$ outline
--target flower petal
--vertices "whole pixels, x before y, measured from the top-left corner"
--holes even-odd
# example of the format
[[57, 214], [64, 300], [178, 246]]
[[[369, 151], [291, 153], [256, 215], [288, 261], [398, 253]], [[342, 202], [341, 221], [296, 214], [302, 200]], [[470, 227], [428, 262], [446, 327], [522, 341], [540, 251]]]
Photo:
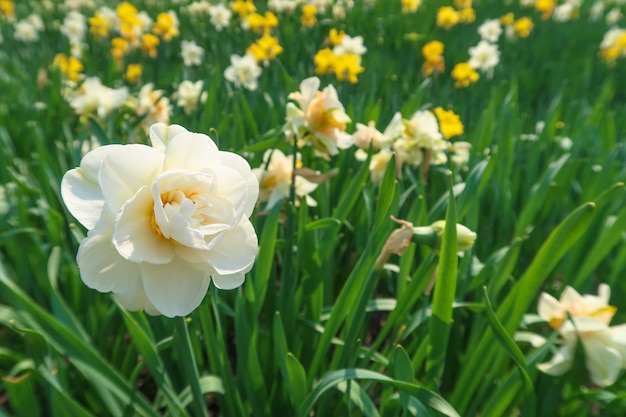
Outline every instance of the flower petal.
[[187, 132], [179, 134], [171, 140], [167, 146], [164, 166], [164, 170], [178, 169], [182, 169], [190, 171], [201, 171], [214, 165], [219, 151], [215, 143], [209, 136], [198, 133]]
[[565, 315], [562, 309], [560, 302], [548, 293], [542, 293], [539, 299], [537, 308], [538, 314], [541, 318], [548, 322], [554, 319], [563, 319]]
[[138, 291], [134, 292], [114, 293], [115, 298], [117, 299], [124, 308], [130, 311], [138, 311], [143, 310], [147, 313], [151, 315], [160, 315], [159, 311], [155, 308], [147, 297], [145, 291]]
[[258, 240], [254, 229], [248, 218], [243, 218], [240, 223], [224, 232], [221, 240], [218, 245], [206, 252], [206, 259], [219, 275], [229, 275], [241, 272], [247, 272], [252, 268], [258, 249]]
[[616, 380], [622, 367], [622, 355], [615, 349], [606, 345], [604, 339], [593, 337], [582, 337], [582, 343], [585, 349], [586, 361], [586, 365], [590, 374], [591, 379], [596, 385], [605, 386], [612, 385]]
[[61, 196], [67, 208], [70, 212], [82, 225], [88, 229], [93, 229], [101, 215], [105, 203], [103, 194], [98, 183], [90, 180], [84, 176], [79, 168], [68, 171], [64, 176], [61, 182]]
[[168, 144], [171, 139], [179, 134], [189, 132], [184, 127], [175, 124], [171, 125], [167, 125], [163, 123], [157, 123], [150, 126], [150, 140], [153, 148], [161, 152], [165, 153]]
[[65, 174], [61, 182], [61, 195], [66, 206], [72, 215], [84, 226], [88, 229], [93, 229], [100, 216], [105, 203], [103, 194], [98, 181], [98, 175], [101, 164], [105, 157], [112, 152], [122, 148], [122, 145], [107, 145], [95, 149], [87, 153], [81, 160], [80, 167], [69, 171]]
[[191, 264], [176, 256], [170, 263], [163, 265], [141, 264], [143, 283], [148, 299], [160, 313], [168, 317], [183, 316], [190, 314], [202, 301], [208, 289], [210, 279], [208, 271], [197, 269]]
[[111, 152], [103, 161], [99, 173], [99, 180], [107, 205], [114, 214], [143, 186], [151, 183], [154, 178], [161, 172], [164, 157], [162, 153], [148, 146], [136, 144], [127, 145], [115, 152]]
[[220, 163], [233, 169], [239, 173], [247, 185], [247, 203], [244, 209], [244, 216], [249, 217], [252, 213], [256, 204], [259, 194], [259, 182], [257, 177], [252, 172], [249, 163], [242, 157], [234, 153], [221, 151], [219, 154]]
[[222, 290], [229, 290], [234, 289], [240, 287], [244, 283], [245, 279], [245, 272], [241, 272], [237, 273], [228, 275], [212, 274], [212, 280], [214, 285], [218, 288]]
[[81, 278], [87, 286], [101, 292], [127, 292], [138, 291], [142, 289], [141, 275], [138, 264], [126, 260], [118, 253], [111, 241], [112, 216], [107, 216], [97, 224], [95, 228], [88, 232], [87, 238], [83, 240], [79, 247], [77, 258]]
[[559, 376], [563, 374], [570, 369], [572, 362], [574, 354], [574, 345], [567, 345], [562, 347], [557, 351], [549, 362], [541, 363], [536, 366], [541, 371], [547, 374], [554, 376]]
[[112, 240], [113, 244], [121, 256], [130, 261], [138, 263], [145, 262], [153, 264], [165, 264], [171, 261], [174, 256], [173, 245], [167, 240], [159, 236], [152, 225], [153, 201], [149, 186], [144, 186], [125, 204], [117, 214], [113, 228]]

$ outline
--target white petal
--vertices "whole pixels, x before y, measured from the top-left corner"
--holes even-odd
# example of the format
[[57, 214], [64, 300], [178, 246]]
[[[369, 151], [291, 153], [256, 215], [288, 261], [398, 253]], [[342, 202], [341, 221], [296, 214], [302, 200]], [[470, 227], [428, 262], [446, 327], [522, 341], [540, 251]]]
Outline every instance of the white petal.
[[148, 146], [135, 144], [131, 144], [109, 154], [102, 163], [99, 174], [99, 181], [108, 207], [115, 213], [143, 186], [151, 183], [161, 171], [164, 155], [160, 152]]
[[141, 264], [143, 283], [147, 296], [156, 309], [162, 314], [168, 317], [183, 316], [190, 314], [202, 301], [207, 291], [210, 280], [208, 272], [196, 269], [193, 265], [176, 256], [170, 263], [163, 265]]
[[247, 204], [244, 210], [244, 216], [249, 217], [252, 213], [258, 199], [259, 191], [259, 183], [257, 177], [252, 172], [249, 163], [242, 157], [234, 153], [221, 151], [219, 155], [220, 162], [224, 165], [236, 170], [241, 176], [247, 185]]
[[164, 170], [178, 169], [182, 169], [190, 171], [201, 171], [214, 165], [219, 151], [213, 140], [207, 135], [196, 133], [187, 132], [179, 134], [172, 139], [167, 146], [164, 166]]
[[541, 363], [536, 366], [541, 371], [547, 374], [554, 376], [559, 376], [563, 374], [570, 369], [572, 363], [574, 352], [574, 346], [566, 345], [561, 348], [557, 351], [549, 362]]
[[537, 308], [538, 314], [541, 318], [549, 322], [553, 319], [558, 318], [562, 319], [565, 316], [561, 306], [560, 302], [548, 293], [542, 293], [539, 299]]
[[252, 268], [258, 249], [258, 240], [254, 229], [248, 218], [243, 218], [240, 223], [224, 232], [221, 241], [212, 249], [207, 252], [207, 260], [219, 275], [231, 275], [242, 271], [247, 272]]
[[150, 140], [153, 148], [159, 151], [164, 153], [168, 144], [171, 139], [181, 133], [189, 132], [185, 128], [179, 125], [167, 125], [162, 123], [153, 124], [150, 128]]
[[105, 218], [97, 224], [95, 228], [88, 232], [87, 238], [83, 240], [78, 251], [77, 260], [82, 280], [88, 287], [103, 292], [121, 292], [138, 291], [142, 289], [141, 276], [138, 264], [126, 260], [117, 252], [111, 241], [112, 218]]
[[586, 337], [581, 340], [585, 348], [586, 360], [586, 365], [590, 374], [591, 380], [596, 384], [602, 386], [608, 386], [613, 384], [617, 378], [622, 367], [622, 355], [615, 349], [606, 345], [601, 338], [590, 337]]
[[216, 273], [212, 274], [212, 278], [214, 285], [218, 288], [222, 290], [229, 290], [234, 289], [240, 287], [244, 283], [245, 279], [245, 273], [243, 272], [233, 274], [229, 275], [220, 275]]
[[64, 176], [61, 183], [61, 194], [65, 204], [72, 215], [84, 226], [88, 229], [92, 229], [100, 217], [100, 214], [104, 205], [104, 196], [98, 182], [98, 175], [101, 164], [105, 157], [112, 152], [122, 148], [122, 145], [108, 145], [99, 147], [87, 153], [82, 159], [80, 163], [80, 167], [69, 171]]
[[94, 228], [102, 212], [105, 203], [103, 194], [98, 183], [90, 180], [84, 176], [79, 168], [66, 172], [61, 182], [61, 196], [66, 206], [70, 212], [82, 225], [88, 229]]
[[[244, 179], [240, 172], [226, 165], [214, 167], [215, 194], [221, 199], [229, 202], [235, 210], [235, 221], [239, 221], [242, 216], [248, 217], [254, 206], [258, 197], [258, 183], [256, 178], [250, 171], [248, 177]], [[250, 182], [256, 185], [251, 187]], [[254, 193], [250, 196], [249, 192]]]
[[160, 315], [159, 311], [155, 308], [147, 297], [145, 291], [138, 291], [134, 292], [114, 293], [115, 298], [117, 299], [124, 308], [130, 311], [138, 311], [143, 310], [147, 313], [151, 315]]
[[170, 262], [174, 256], [173, 246], [167, 239], [158, 236], [152, 225], [153, 201], [150, 188], [145, 186], [123, 206], [116, 217], [113, 229], [112, 242], [121, 256], [130, 261], [139, 263], [144, 262], [155, 264], [164, 264]]

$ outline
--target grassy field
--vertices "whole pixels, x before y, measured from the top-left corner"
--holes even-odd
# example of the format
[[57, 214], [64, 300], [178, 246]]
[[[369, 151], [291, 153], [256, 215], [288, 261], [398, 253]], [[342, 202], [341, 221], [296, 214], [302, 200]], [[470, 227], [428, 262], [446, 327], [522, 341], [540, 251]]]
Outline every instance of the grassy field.
[[[617, 1], [423, 1], [414, 12], [409, 1], [236, 1], [232, 3], [136, 0], [132, 2], [0, 0], [0, 416], [394, 416], [624, 416], [626, 410], [626, 337], [626, 147], [626, 62], [625, 7]], [[77, 250], [91, 228], [77, 213], [60, 181], [91, 150], [157, 148], [149, 129], [155, 123], [174, 124], [211, 137], [220, 149], [243, 156], [260, 180], [259, 202], [250, 187], [246, 212], [259, 240], [254, 267], [240, 267], [246, 282], [235, 284], [215, 278], [194, 305], [175, 291], [191, 279], [171, 272], [165, 287], [173, 289], [171, 299], [158, 301], [143, 285], [139, 305], [109, 293], [127, 281], [123, 275], [113, 277], [117, 285], [90, 281], [86, 271], [104, 263], [94, 250], [78, 271]], [[250, 249], [236, 241], [224, 256], [235, 261]], [[293, 94], [314, 83], [319, 91], [308, 102]], [[152, 209], [151, 227], [162, 243], [164, 230]], [[138, 176], [148, 163], [140, 158], [129, 162]], [[185, 244], [166, 236], [173, 252]], [[100, 166], [96, 183], [108, 181]], [[137, 269], [145, 265], [120, 253]], [[480, 46], [487, 55], [471, 57]], [[169, 154], [174, 138], [164, 139]], [[493, 18], [491, 33], [482, 25]], [[438, 229], [426, 227], [446, 219]], [[365, 129], [372, 120], [378, 131]]]

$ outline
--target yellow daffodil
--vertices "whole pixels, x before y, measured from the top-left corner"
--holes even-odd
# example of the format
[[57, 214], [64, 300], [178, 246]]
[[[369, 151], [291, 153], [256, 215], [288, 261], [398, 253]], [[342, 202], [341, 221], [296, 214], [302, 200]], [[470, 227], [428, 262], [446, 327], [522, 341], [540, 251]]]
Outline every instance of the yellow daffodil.
[[141, 43], [141, 50], [152, 58], [155, 58], [157, 55], [157, 47], [160, 43], [160, 39], [156, 36], [150, 33], [142, 34]]
[[472, 0], [455, 0], [454, 3], [455, 7], [458, 9], [462, 9], [471, 8], [472, 6]]
[[449, 6], [441, 7], [437, 10], [436, 22], [437, 26], [441, 27], [447, 30], [451, 29], [454, 26], [459, 23], [460, 17], [458, 12], [453, 8]]
[[12, 1], [6, 0], [0, 0], [0, 14], [9, 19], [14, 19], [15, 17], [15, 5]]
[[81, 61], [76, 58], [72, 56], [69, 57], [64, 54], [60, 53], [55, 56], [53, 63], [53, 67], [54, 66], [58, 67], [62, 74], [67, 77], [68, 80], [75, 81], [79, 81], [82, 71], [84, 70], [84, 66]]
[[138, 82], [141, 77], [143, 70], [143, 68], [141, 64], [129, 64], [125, 73], [124, 77], [128, 82], [133, 84]]
[[334, 71], [334, 67], [337, 57], [330, 48], [325, 48], [318, 51], [314, 57], [314, 63], [316, 67], [315, 72], [319, 75], [330, 73]]
[[317, 7], [312, 4], [305, 4], [302, 8], [301, 24], [306, 27], [310, 28], [316, 25], [317, 21], [316, 15], [317, 13]]
[[402, 12], [406, 14], [407, 13], [415, 13], [418, 9], [421, 3], [421, 0], [401, 0]]
[[173, 12], [168, 13], [164, 12], [158, 15], [155, 23], [153, 24], [152, 31], [154, 34], [162, 38], [165, 42], [169, 42], [175, 37], [179, 35], [178, 24], [177, 18]]
[[515, 20], [514, 14], [509, 12], [509, 13], [506, 14], [500, 17], [500, 21], [501, 25], [506, 26], [513, 24]]
[[465, 8], [460, 10], [458, 13], [459, 18], [459, 22], [467, 24], [473, 23], [474, 22], [476, 18], [476, 14], [474, 9], [470, 7], [469, 8]]
[[94, 37], [94, 39], [98, 40], [108, 36], [109, 32], [109, 23], [107, 19], [100, 13], [96, 12], [93, 17], [88, 19], [90, 27], [90, 31]]
[[232, 10], [240, 16], [242, 20], [249, 16], [251, 14], [256, 12], [256, 7], [253, 2], [254, 1], [248, 0], [235, 0], [231, 6]]
[[457, 114], [450, 110], [445, 110], [440, 107], [436, 107], [434, 111], [439, 123], [440, 130], [444, 138], [448, 139], [452, 137], [460, 135], [464, 133], [464, 127], [462, 122]]
[[426, 60], [434, 60], [438, 58], [443, 54], [445, 46], [442, 42], [435, 40], [427, 43], [422, 47], [422, 54]]
[[555, 8], [556, 8], [556, 4], [555, 0], [536, 0], [535, 7], [536, 10], [542, 13], [541, 19], [546, 20], [550, 18]]
[[269, 34], [272, 28], [277, 27], [279, 22], [275, 14], [270, 11], [268, 11], [263, 15], [256, 13], [252, 13], [247, 16], [247, 22], [249, 27], [253, 32]]
[[459, 88], [462, 87], [467, 87], [471, 84], [477, 81], [480, 77], [478, 73], [466, 62], [456, 64], [451, 73], [451, 75], [455, 81], [455, 87]]
[[279, 43], [278, 39], [268, 34], [266, 34], [249, 47], [246, 52], [254, 56], [257, 62], [272, 60], [278, 55], [283, 52], [283, 48]]
[[514, 32], [518, 37], [523, 38], [528, 37], [534, 26], [534, 25], [531, 19], [527, 17], [522, 17], [514, 22], [513, 26]]
[[360, 56], [353, 54], [345, 54], [337, 56], [334, 65], [334, 71], [336, 76], [339, 81], [347, 80], [353, 84], [358, 82], [357, 76], [365, 70], [360, 64]]
[[336, 29], [331, 29], [329, 33], [329, 37], [328, 38], [330, 45], [335, 46], [341, 44], [343, 39], [345, 35], [345, 31], [342, 30], [338, 32]]

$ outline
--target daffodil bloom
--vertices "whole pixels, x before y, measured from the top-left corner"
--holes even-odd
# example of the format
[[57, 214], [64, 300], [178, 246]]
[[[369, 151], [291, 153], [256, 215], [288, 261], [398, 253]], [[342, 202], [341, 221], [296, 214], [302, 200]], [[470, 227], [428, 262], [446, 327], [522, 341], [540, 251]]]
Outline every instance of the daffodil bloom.
[[418, 9], [421, 3], [421, 0], [401, 0], [402, 12], [406, 14], [409, 13], [415, 13]]
[[[388, 125], [382, 133], [378, 130], [374, 121], [370, 121], [367, 126], [360, 123], [356, 123], [356, 130], [353, 136], [354, 144], [363, 151], [367, 151], [371, 148], [374, 151], [378, 151], [384, 148], [389, 148], [395, 140], [401, 137], [404, 131], [404, 127], [401, 113], [396, 112]], [[367, 153], [363, 152], [362, 157], [357, 156], [357, 159], [363, 160], [367, 157]]]
[[188, 315], [201, 303], [211, 282], [220, 289], [232, 289], [240, 286], [254, 263], [258, 246], [256, 233], [249, 219], [258, 197], [258, 182], [246, 160], [233, 153], [220, 151], [211, 138], [203, 134], [189, 132], [181, 126], [157, 124], [150, 128], [151, 146], [135, 144], [102, 146], [86, 154], [79, 167], [66, 172], [61, 183], [61, 193], [68, 210], [89, 232], [78, 249], [77, 260], [82, 280], [89, 287], [102, 292], [112, 292], [123, 306], [130, 310], [144, 310], [150, 314], [160, 314], [170, 317]]
[[256, 11], [256, 7], [252, 1], [248, 0], [235, 0], [231, 6], [232, 10], [238, 14], [244, 20], [247, 16]]
[[99, 119], [104, 119], [110, 115], [112, 111], [120, 107], [128, 97], [128, 89], [125, 87], [113, 89], [103, 85], [98, 77], [90, 77], [84, 81], [70, 99], [69, 103], [76, 113], [84, 117], [95, 113]]
[[534, 26], [534, 25], [531, 19], [527, 17], [522, 17], [513, 23], [514, 32], [517, 37], [524, 38], [528, 37]]
[[253, 31], [259, 33], [269, 34], [272, 28], [276, 27], [279, 23], [277, 18], [275, 14], [270, 11], [266, 11], [264, 15], [261, 15], [257, 13], [253, 13], [247, 16], [247, 20], [249, 28]]
[[557, 329], [567, 320], [568, 314], [572, 317], [591, 317], [600, 320], [606, 324], [610, 322], [616, 311], [615, 307], [609, 305], [610, 293], [610, 287], [606, 284], [601, 284], [598, 289], [598, 295], [580, 295], [574, 288], [567, 286], [558, 301], [548, 293], [542, 293], [538, 303], [538, 313], [540, 317], [548, 322], [553, 329]]
[[[259, 202], [265, 202], [268, 209], [272, 207], [277, 203], [282, 200], [289, 197], [294, 165], [293, 159], [293, 155], [286, 156], [280, 149], [268, 149], [264, 154], [262, 167], [252, 170], [259, 182], [260, 191], [259, 196]], [[295, 195], [299, 197], [304, 197], [308, 206], [315, 206], [318, 204], [309, 194], [315, 190], [318, 185], [310, 181], [299, 175], [295, 175], [294, 179]], [[303, 167], [298, 153], [296, 161], [296, 169]], [[296, 204], [299, 204], [299, 200], [296, 200]]]
[[500, 17], [499, 20], [501, 24], [501, 25], [506, 26], [513, 24], [513, 23], [515, 20], [514, 14], [509, 12], [509, 13], [506, 14]]
[[142, 34], [141, 41], [141, 50], [145, 53], [152, 58], [156, 58], [158, 53], [157, 48], [161, 40], [156, 36], [150, 33]]
[[536, 0], [535, 5], [536, 10], [542, 13], [541, 19], [546, 20], [550, 18], [556, 6], [556, 0]]
[[325, 48], [320, 50], [315, 54], [314, 59], [314, 63], [316, 67], [315, 71], [317, 75], [322, 75], [333, 72], [335, 64], [337, 57], [330, 48]]
[[94, 37], [94, 39], [98, 40], [108, 36], [110, 28], [108, 20], [100, 13], [96, 12], [93, 17], [89, 18], [88, 20], [90, 27], [89, 31], [91, 32]]
[[312, 4], [305, 4], [302, 8], [301, 24], [304, 26], [309, 28], [314, 26], [317, 22], [316, 13], [317, 15], [317, 7]]
[[333, 69], [337, 78], [337, 80], [341, 81], [346, 80], [354, 84], [358, 82], [357, 76], [365, 70], [360, 64], [360, 56], [352, 54], [343, 54], [341, 55], [337, 55], [334, 64]]
[[449, 139], [450, 138], [458, 135], [462, 135], [464, 131], [464, 127], [462, 122], [457, 114], [450, 110], [445, 110], [440, 107], [434, 108], [434, 112], [438, 120], [441, 132], [445, 139]]
[[80, 79], [82, 71], [84, 70], [84, 66], [81, 61], [76, 58], [72, 56], [69, 57], [61, 53], [56, 55], [53, 62], [53, 66], [57, 66], [60, 70], [62, 74], [66, 76], [68, 80], [73, 81], [77, 81]]
[[174, 12], [171, 11], [166, 13], [164, 12], [159, 14], [155, 23], [153, 24], [152, 31], [155, 35], [160, 36], [165, 42], [169, 42], [175, 37], [179, 35], [178, 24], [178, 20]]
[[434, 40], [429, 42], [422, 47], [422, 54], [425, 59], [425, 61], [422, 67], [422, 74], [426, 77], [432, 75], [433, 73], [438, 74], [445, 70], [445, 64], [443, 55], [444, 45], [441, 41]]
[[312, 144], [320, 156], [327, 158], [338, 153], [338, 150], [347, 148], [353, 144], [352, 136], [345, 132], [347, 124], [351, 122], [350, 118], [345, 112], [343, 105], [339, 100], [335, 89], [331, 84], [319, 92], [320, 80], [316, 77], [310, 77], [300, 82], [300, 90], [289, 94], [288, 98], [295, 101], [298, 105], [291, 102], [287, 104], [287, 123], [285, 127], [285, 131], [288, 137], [296, 137], [301, 147], [308, 143]]
[[477, 81], [480, 77], [478, 73], [466, 62], [456, 64], [451, 73], [451, 75], [455, 81], [455, 87], [459, 88], [462, 87], [467, 87], [471, 84]]
[[336, 29], [331, 29], [329, 33], [328, 41], [332, 46], [336, 46], [340, 44], [341, 44], [342, 41], [344, 36], [345, 36], [345, 32], [342, 30], [338, 32]]
[[437, 26], [441, 27], [447, 30], [451, 29], [454, 26], [459, 23], [460, 17], [458, 12], [453, 8], [449, 6], [441, 7], [437, 10], [436, 22]]
[[12, 1], [6, 0], [0, 0], [0, 14], [1, 14], [8, 19], [11, 20], [15, 18], [15, 5]]
[[143, 72], [143, 68], [141, 64], [129, 64], [125, 73], [124, 77], [128, 82], [133, 84], [138, 82]]
[[626, 325], [610, 326], [602, 320], [592, 317], [583, 316], [573, 318], [563, 323], [558, 331], [563, 339], [563, 345], [554, 355], [550, 361], [538, 364], [538, 369], [550, 375], [557, 376], [564, 374], [573, 364], [578, 340], [580, 340], [584, 350], [586, 366], [592, 382], [599, 386], [609, 386], [615, 382], [621, 369], [626, 368]]
[[262, 70], [258, 65], [254, 56], [248, 53], [246, 53], [243, 57], [233, 54], [230, 59], [232, 64], [224, 70], [224, 78], [233, 83], [238, 87], [242, 86], [247, 89], [252, 91], [256, 90], [258, 83], [258, 78], [261, 74]]
[[476, 14], [475, 9], [471, 8], [465, 8], [458, 11], [459, 19], [459, 23], [469, 24], [474, 22], [476, 18]]
[[443, 54], [445, 46], [441, 41], [434, 40], [425, 44], [422, 48], [422, 53], [423, 57], [427, 60], [434, 60], [438, 58]]
[[206, 92], [202, 93], [203, 83], [202, 79], [195, 82], [184, 80], [179, 84], [176, 94], [177, 102], [178, 106], [182, 107], [186, 114], [190, 114], [198, 105], [200, 103], [206, 101]]
[[245, 53], [253, 55], [257, 62], [266, 62], [275, 59], [277, 55], [281, 54], [283, 52], [283, 48], [279, 43], [278, 39], [270, 35], [264, 35], [248, 48], [247, 48]]

